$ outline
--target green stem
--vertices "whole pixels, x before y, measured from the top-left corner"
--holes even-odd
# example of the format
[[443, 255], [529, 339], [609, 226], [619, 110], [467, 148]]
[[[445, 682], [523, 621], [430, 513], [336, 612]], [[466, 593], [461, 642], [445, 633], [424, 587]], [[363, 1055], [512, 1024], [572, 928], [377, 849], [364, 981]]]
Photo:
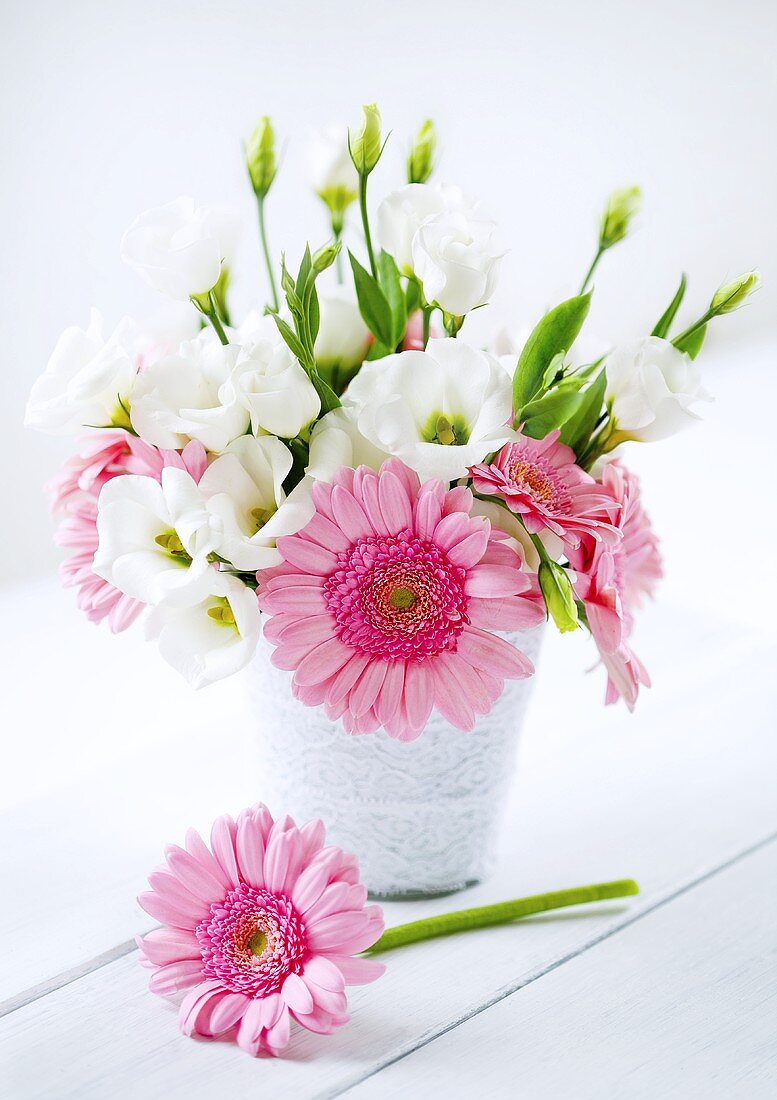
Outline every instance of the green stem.
[[606, 250], [600, 244], [591, 264], [585, 276], [580, 289], [579, 294], [582, 295], [585, 291], [588, 284], [591, 279], [601, 257]]
[[422, 336], [424, 350], [428, 343], [430, 335], [430, 326], [432, 311], [431, 307], [422, 307], [423, 325]]
[[377, 269], [373, 249], [367, 207], [367, 183], [368, 175], [364, 173], [360, 174], [359, 191], [359, 203], [370, 267], [373, 278], [377, 279]]
[[672, 339], [672, 344], [677, 347], [686, 339], [709, 322], [716, 315], [718, 311], [708, 309], [705, 314], [681, 333]]
[[599, 901], [636, 895], [640, 891], [635, 881], [626, 879], [577, 887], [438, 915], [388, 929], [366, 954], [374, 954], [412, 943], [460, 932], [507, 923], [526, 916], [551, 910]]
[[264, 195], [257, 195], [258, 215], [260, 237], [273, 303], [273, 307], [276, 314], [279, 310], [279, 298], [272, 264], [268, 244], [264, 214]]
[[207, 315], [222, 344], [226, 346], [229, 342], [219, 317], [218, 304], [214, 292], [211, 290], [208, 295], [208, 299], [210, 304], [210, 309]]

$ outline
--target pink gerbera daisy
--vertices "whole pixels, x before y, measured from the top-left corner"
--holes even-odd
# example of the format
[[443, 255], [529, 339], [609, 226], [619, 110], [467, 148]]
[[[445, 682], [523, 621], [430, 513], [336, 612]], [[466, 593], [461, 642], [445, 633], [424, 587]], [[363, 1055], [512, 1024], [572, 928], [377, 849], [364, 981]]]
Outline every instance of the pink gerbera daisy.
[[77, 604], [90, 621], [97, 623], [107, 618], [111, 630], [115, 633], [126, 630], [137, 618], [146, 605], [126, 595], [93, 572], [92, 565], [99, 541], [96, 525], [99, 495], [103, 485], [112, 478], [124, 474], [139, 474], [160, 479], [164, 466], [175, 466], [187, 470], [197, 482], [207, 466], [207, 455], [201, 444], [191, 441], [181, 452], [159, 449], [121, 429], [100, 432], [84, 440], [78, 453], [67, 460], [64, 469], [49, 485], [52, 510], [62, 517], [55, 538], [57, 545], [75, 551], [60, 567], [60, 577], [64, 586], [78, 588]]
[[186, 990], [178, 1018], [183, 1033], [209, 1038], [235, 1034], [238, 1044], [253, 1056], [263, 1051], [276, 1055], [289, 1043], [291, 1019], [312, 1031], [328, 1035], [348, 1020], [345, 985], [368, 983], [383, 974], [384, 965], [354, 956], [374, 945], [384, 928], [381, 907], [365, 904], [367, 889], [360, 885], [356, 858], [333, 846], [324, 847], [324, 824], [317, 820], [298, 828], [288, 816], [275, 821], [262, 804], [243, 811], [234, 822], [228, 815], [213, 823], [210, 849], [195, 830], [188, 830], [185, 849], [171, 845], [166, 850], [166, 866], [148, 876], [152, 890], [139, 896], [141, 907], [166, 926], [138, 939], [142, 964], [153, 971], [149, 989], [165, 997]]
[[340, 469], [332, 484], [317, 482], [312, 492], [317, 514], [301, 532], [277, 540], [284, 564], [260, 574], [260, 606], [273, 617], [265, 627], [265, 637], [278, 646], [271, 658], [278, 667], [294, 670], [293, 691], [308, 706], [323, 704], [330, 719], [342, 718], [348, 733], [369, 733], [382, 726], [391, 736], [410, 741], [421, 733], [434, 706], [455, 727], [468, 731], [502, 692], [506, 678], [525, 678], [534, 671], [529, 659], [509, 643], [489, 631], [531, 628], [545, 618], [535, 578], [523, 571], [521, 560], [484, 518], [471, 516], [472, 494], [465, 486], [446, 491], [441, 481], [431, 481], [421, 486], [417, 475], [396, 459], [389, 459], [377, 473], [365, 467]]
[[607, 547], [591, 538], [585, 539], [569, 556], [576, 575], [575, 592], [583, 600], [590, 629], [608, 673], [607, 704], [623, 698], [630, 710], [635, 705], [640, 685], [650, 686], [650, 680], [646, 670], [627, 643], [633, 627], [633, 613], [642, 603], [645, 596], [651, 596], [662, 571], [658, 542], [641, 502], [639, 480], [618, 463], [613, 462], [604, 467], [602, 485], [617, 505], [616, 523], [622, 537], [616, 545]]
[[480, 463], [470, 470], [475, 491], [484, 495], [498, 496], [512, 511], [520, 515], [527, 530], [532, 534], [548, 529], [562, 539], [566, 545], [576, 547], [584, 534], [609, 543], [615, 543], [619, 537], [612, 524], [613, 505], [611, 496], [602, 490], [593, 478], [576, 464], [574, 452], [560, 441], [557, 429], [540, 441], [524, 436], [517, 442], [505, 444], [490, 464]]

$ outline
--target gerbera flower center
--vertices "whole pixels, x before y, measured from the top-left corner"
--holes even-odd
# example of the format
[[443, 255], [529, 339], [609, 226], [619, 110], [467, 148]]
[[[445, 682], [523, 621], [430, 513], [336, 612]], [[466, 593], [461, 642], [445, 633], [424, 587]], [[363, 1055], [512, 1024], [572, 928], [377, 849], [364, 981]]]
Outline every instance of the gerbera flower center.
[[328, 608], [335, 621], [336, 633], [344, 643], [364, 653], [391, 659], [424, 659], [455, 648], [458, 638], [468, 621], [464, 570], [453, 565], [439, 547], [414, 535], [410, 530], [389, 536], [375, 536], [361, 540], [339, 555], [336, 571], [325, 582], [324, 593]]
[[507, 467], [506, 474], [513, 486], [530, 497], [533, 502], [543, 507], [551, 509], [555, 512], [568, 510], [571, 503], [569, 495], [564, 489], [558, 478], [554, 476], [552, 468], [540, 458], [532, 457], [518, 452], [511, 459]]
[[211, 905], [209, 915], [198, 926], [195, 931], [202, 952], [204, 976], [221, 981], [226, 989], [256, 998], [265, 997], [279, 989], [290, 972], [299, 973], [307, 950], [304, 926], [287, 896], [241, 884], [220, 901]]

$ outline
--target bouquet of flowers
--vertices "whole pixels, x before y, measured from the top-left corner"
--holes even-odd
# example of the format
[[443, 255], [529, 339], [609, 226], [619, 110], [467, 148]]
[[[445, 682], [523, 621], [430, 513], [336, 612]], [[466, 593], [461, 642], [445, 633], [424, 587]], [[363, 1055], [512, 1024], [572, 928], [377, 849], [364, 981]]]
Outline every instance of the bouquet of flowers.
[[[235, 323], [228, 304], [234, 222], [224, 211], [183, 198], [140, 215], [123, 236], [121, 255], [153, 288], [179, 303], [174, 324], [143, 330], [125, 319], [108, 335], [95, 312], [87, 329], [67, 328], [30, 397], [26, 423], [48, 432], [90, 432], [52, 487], [60, 544], [72, 551], [61, 571], [89, 618], [119, 632], [140, 618], [164, 657], [197, 687], [233, 673], [252, 659], [262, 627], [277, 666], [294, 671], [293, 693], [357, 734], [382, 728], [401, 740], [419, 736], [434, 707], [457, 728], [470, 729], [512, 679], [531, 676], [533, 666], [504, 633], [529, 628], [550, 617], [560, 631], [590, 631], [607, 675], [607, 703], [622, 698], [630, 708], [649, 676], [630, 645], [635, 613], [662, 573], [658, 545], [642, 504], [639, 483], [619, 458], [623, 443], [661, 440], [695, 419], [694, 404], [706, 399], [696, 361], [709, 321], [740, 306], [759, 282], [753, 271], [716, 290], [704, 314], [673, 335], [685, 279], [649, 334], [597, 357], [585, 357], [574, 346], [589, 311], [591, 278], [602, 256], [625, 237], [640, 200], [636, 187], [614, 192], [602, 216], [595, 256], [578, 293], [547, 311], [523, 342], [496, 341], [490, 350], [470, 345], [460, 331], [469, 314], [490, 302], [504, 252], [496, 226], [482, 205], [455, 187], [429, 182], [435, 162], [435, 127], [425, 122], [407, 156], [407, 183], [385, 197], [370, 220], [367, 183], [384, 150], [379, 111], [370, 104], [358, 129], [323, 137], [314, 154], [315, 189], [327, 211], [332, 240], [292, 265], [273, 262], [265, 225], [265, 203], [277, 176], [275, 137], [269, 119], [262, 119], [245, 147], [246, 165], [257, 203], [270, 302]], [[358, 208], [363, 236], [356, 255], [341, 248], [347, 220]]]

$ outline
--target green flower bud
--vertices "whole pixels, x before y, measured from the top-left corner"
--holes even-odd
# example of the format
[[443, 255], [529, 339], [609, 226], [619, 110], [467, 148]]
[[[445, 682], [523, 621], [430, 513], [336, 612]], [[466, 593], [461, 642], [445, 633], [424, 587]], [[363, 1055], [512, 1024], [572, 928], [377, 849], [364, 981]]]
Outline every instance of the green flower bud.
[[336, 241], [322, 247], [313, 254], [312, 261], [313, 271], [318, 275], [330, 267], [335, 261], [337, 256], [341, 249], [341, 241]]
[[269, 117], [263, 116], [252, 133], [246, 148], [246, 163], [251, 181], [255, 194], [259, 197], [265, 197], [276, 175], [277, 167], [275, 152], [275, 135]]
[[420, 128], [416, 136], [407, 161], [407, 177], [408, 183], [425, 183], [433, 172], [437, 140], [436, 131], [432, 120], [427, 119]]
[[620, 241], [627, 235], [631, 221], [641, 208], [642, 202], [642, 195], [639, 186], [632, 186], [615, 190], [610, 196], [601, 221], [599, 242], [601, 250], [606, 250]]
[[379, 110], [375, 104], [363, 105], [364, 120], [361, 129], [355, 137], [351, 137], [349, 131], [349, 146], [351, 157], [358, 173], [362, 176], [368, 175], [376, 167], [382, 151], [381, 142], [381, 119]]
[[723, 314], [731, 312], [739, 308], [756, 289], [760, 285], [761, 277], [757, 269], [742, 275], [731, 282], [720, 287], [714, 295], [710, 305], [710, 310], [718, 314]]
[[578, 629], [578, 613], [574, 595], [568, 573], [562, 566], [550, 560], [543, 560], [540, 564], [538, 577], [541, 589], [549, 613], [560, 632], [568, 632]]

